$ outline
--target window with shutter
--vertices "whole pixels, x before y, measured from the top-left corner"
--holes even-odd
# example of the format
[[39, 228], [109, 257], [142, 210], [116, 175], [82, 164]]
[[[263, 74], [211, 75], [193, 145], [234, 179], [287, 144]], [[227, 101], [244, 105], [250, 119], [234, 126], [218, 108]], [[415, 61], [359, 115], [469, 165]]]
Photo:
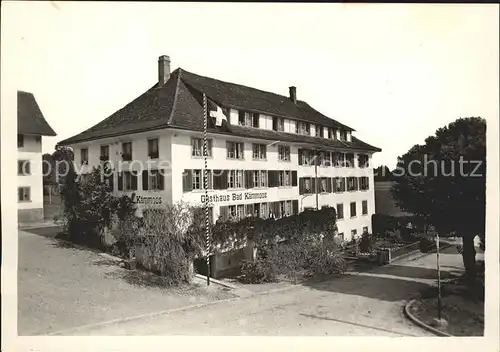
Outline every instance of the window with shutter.
[[192, 190], [192, 170], [188, 169], [185, 169], [183, 175], [183, 192], [188, 192]]
[[297, 185], [297, 171], [292, 171], [292, 187], [296, 187]]
[[228, 187], [228, 175], [230, 170], [222, 170], [221, 179], [221, 189], [227, 189]]
[[136, 191], [138, 188], [138, 173], [137, 171], [133, 171], [129, 174], [131, 175], [131, 190]]
[[227, 206], [221, 206], [219, 209], [219, 217], [221, 221], [227, 221], [229, 218], [229, 207]]
[[246, 204], [245, 207], [245, 215], [246, 217], [250, 217], [254, 216], [254, 204]]
[[146, 191], [150, 189], [148, 187], [149, 175], [149, 171], [147, 170], [143, 170], [142, 173], [142, 189]]
[[123, 190], [123, 175], [120, 171], [120, 173], [118, 173], [118, 181], [117, 179], [118, 185], [118, 190], [121, 191]]
[[342, 203], [338, 203], [336, 206], [337, 214], [337, 220], [338, 218], [340, 220], [344, 218], [343, 204]]
[[315, 193], [314, 194], [319, 190], [317, 190], [317, 186], [319, 186], [319, 181], [315, 178], [311, 178], [311, 193]]
[[365, 201], [362, 201], [362, 213], [363, 215], [367, 215], [368, 213], [368, 203], [365, 199]]
[[305, 193], [304, 190], [304, 178], [300, 178], [299, 181], [299, 195], [301, 195]]
[[293, 200], [292, 202], [292, 206], [293, 210], [292, 211], [294, 215], [298, 214], [299, 212], [299, 204], [298, 200]]
[[321, 178], [320, 181], [319, 192], [322, 193], [326, 193], [327, 191], [327, 178]]
[[327, 191], [328, 193], [332, 193], [332, 182], [333, 182], [332, 178], [327, 178]]
[[158, 179], [158, 189], [160, 190], [164, 190], [165, 178], [164, 170], [158, 170], [158, 175], [157, 173]]
[[353, 218], [351, 217], [356, 217], [356, 202], [351, 202], [350, 205], [350, 217]]

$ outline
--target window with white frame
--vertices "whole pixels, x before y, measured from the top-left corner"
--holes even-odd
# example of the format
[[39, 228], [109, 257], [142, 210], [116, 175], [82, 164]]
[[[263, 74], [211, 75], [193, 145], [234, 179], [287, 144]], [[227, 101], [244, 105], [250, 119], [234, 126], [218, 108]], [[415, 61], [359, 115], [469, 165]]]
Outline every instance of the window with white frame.
[[228, 142], [230, 141], [226, 142], [227, 152], [227, 158], [232, 159], [240, 159], [240, 160], [244, 159], [244, 143], [234, 142]]
[[336, 206], [337, 212], [337, 219], [340, 220], [344, 218], [344, 212], [343, 205], [342, 203], [338, 203]]
[[133, 190], [133, 178], [136, 176], [129, 171], [125, 171], [124, 173], [123, 171], [123, 188], [126, 192], [127, 191]]
[[260, 183], [260, 174], [259, 170], [254, 170], [253, 172], [252, 170], [253, 183], [254, 187], [258, 187], [258, 186]]
[[296, 133], [302, 135], [310, 135], [310, 124], [305, 122], [301, 122], [297, 121], [296, 124]]
[[109, 145], [104, 145], [100, 146], [100, 160], [104, 162], [109, 161]]
[[356, 202], [351, 202], [350, 205], [350, 216], [351, 218], [356, 217]]
[[345, 165], [350, 168], [354, 168], [355, 166], [355, 160], [354, 153], [346, 153], [345, 156]]
[[340, 135], [340, 140], [345, 141], [347, 141], [348, 132], [344, 130], [341, 130]]
[[301, 153], [301, 164], [304, 165], [313, 165], [314, 163], [314, 152], [311, 150], [306, 149], [302, 149], [300, 155]]
[[285, 128], [284, 127], [285, 123], [285, 119], [280, 117], [273, 117], [273, 130], [276, 131], [283, 132]]
[[131, 161], [132, 159], [132, 142], [125, 142], [123, 143], [122, 144], [122, 160], [125, 161]]
[[151, 159], [155, 159], [159, 158], [159, 139], [157, 138], [151, 138], [153, 139], [148, 139], [148, 157]]
[[19, 187], [18, 190], [18, 202], [27, 202], [31, 201], [30, 191], [30, 187]]
[[249, 112], [243, 111], [239, 111], [238, 116], [238, 124], [241, 126], [251, 127], [258, 128], [259, 126], [259, 113]]
[[362, 213], [363, 215], [367, 215], [368, 213], [368, 203], [365, 199], [363, 202], [362, 200]]
[[279, 160], [282, 161], [290, 161], [290, 146], [279, 145], [278, 148], [278, 152]]
[[318, 137], [323, 137], [322, 131], [323, 133], [323, 127], [319, 125], [316, 125], [315, 128], [315, 136]]
[[243, 184], [244, 174], [243, 170], [229, 170], [228, 173], [228, 188], [243, 188]]
[[345, 162], [345, 154], [341, 152], [333, 152], [332, 155], [333, 161], [333, 165], [336, 167], [343, 167]]
[[[192, 150], [191, 155], [195, 157], [203, 157], [204, 144], [204, 140], [200, 138], [192, 138], [191, 141], [191, 148]], [[207, 139], [207, 157], [212, 157], [212, 139]]]
[[193, 170], [192, 171], [192, 189], [195, 190], [199, 190], [203, 189], [203, 185], [202, 170], [200, 169], [195, 169]]
[[290, 200], [286, 200], [288, 201], [280, 201], [280, 213], [281, 217], [286, 216], [290, 216], [292, 213], [292, 201]]
[[229, 216], [230, 220], [236, 221], [234, 220], [239, 220], [245, 217], [245, 209], [244, 205], [230, 205], [228, 208], [229, 212]]
[[358, 167], [361, 168], [365, 168], [369, 167], [369, 156], [365, 154], [358, 154]]
[[18, 160], [18, 175], [24, 176], [29, 175], [31, 174], [30, 165], [30, 161], [26, 160]]
[[312, 191], [312, 185], [311, 178], [304, 178], [304, 192], [307, 193], [311, 193]]
[[160, 190], [161, 179], [159, 178], [163, 177], [159, 170], [150, 170], [148, 174], [148, 190]]
[[327, 167], [330, 166], [331, 163], [330, 158], [330, 152], [320, 151], [318, 155], [319, 161], [318, 159], [319, 163], [317, 163], [321, 166]]
[[86, 148], [82, 148], [80, 152], [81, 160], [81, 164], [84, 165], [88, 165], [88, 149]]
[[265, 160], [266, 158], [266, 145], [264, 144], [252, 144], [252, 155], [254, 160]]
[[291, 172], [290, 170], [287, 170], [283, 171], [279, 171], [279, 186], [282, 187], [287, 187], [291, 186]]
[[320, 181], [320, 192], [322, 193], [324, 193], [328, 192], [327, 184], [328, 180], [327, 178], [321, 178]]
[[260, 187], [268, 187], [268, 174], [267, 170], [261, 170], [260, 173]]

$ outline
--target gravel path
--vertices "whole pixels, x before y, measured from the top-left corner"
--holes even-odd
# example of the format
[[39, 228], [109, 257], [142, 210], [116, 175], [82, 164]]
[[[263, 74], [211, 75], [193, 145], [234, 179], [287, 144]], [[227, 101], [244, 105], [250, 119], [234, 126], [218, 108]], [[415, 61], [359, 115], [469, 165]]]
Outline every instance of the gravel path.
[[233, 297], [231, 293], [222, 290], [216, 286], [211, 286], [208, 290], [201, 281], [194, 285], [183, 289], [167, 290], [157, 285], [152, 275], [143, 275], [119, 267], [115, 261], [90, 251], [66, 247], [51, 237], [57, 230], [46, 228], [37, 232], [42, 236], [19, 230], [18, 304], [18, 335], [32, 335], [45, 334], [84, 325], [145, 314]]

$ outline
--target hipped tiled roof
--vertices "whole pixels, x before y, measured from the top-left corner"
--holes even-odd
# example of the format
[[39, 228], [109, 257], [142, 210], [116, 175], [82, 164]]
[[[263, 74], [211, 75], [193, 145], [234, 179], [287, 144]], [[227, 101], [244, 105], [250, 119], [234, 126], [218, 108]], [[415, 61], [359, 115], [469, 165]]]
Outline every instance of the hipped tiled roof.
[[46, 136], [56, 136], [55, 132], [45, 119], [41, 110], [37, 103], [33, 94], [28, 92], [18, 91], [17, 94], [17, 112], [18, 134], [26, 134]]
[[[179, 68], [173, 72], [165, 85], [161, 88], [156, 84], [140, 96], [98, 124], [83, 132], [58, 143], [64, 145], [92, 140], [164, 128], [174, 128], [197, 131], [203, 131], [203, 109], [201, 99], [203, 92], [210, 99], [218, 103], [224, 108], [230, 108], [241, 109], [276, 116], [281, 116], [304, 121], [328, 127], [334, 127], [352, 131], [353, 129], [323, 115], [302, 101], [293, 102], [287, 97], [244, 86], [197, 75]], [[229, 125], [227, 129], [218, 128], [210, 125], [209, 132], [276, 141], [306, 143], [326, 147], [351, 148], [373, 151], [381, 150], [352, 137], [352, 142], [345, 142], [276, 131]]]

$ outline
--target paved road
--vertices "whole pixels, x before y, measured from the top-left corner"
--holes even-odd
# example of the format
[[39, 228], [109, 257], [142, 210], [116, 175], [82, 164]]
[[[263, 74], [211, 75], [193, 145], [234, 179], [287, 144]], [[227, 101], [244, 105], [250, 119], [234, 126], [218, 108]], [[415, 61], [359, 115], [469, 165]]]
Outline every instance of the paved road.
[[[404, 304], [417, 292], [435, 282], [435, 255], [430, 255], [414, 261], [378, 268], [372, 272], [342, 278], [307, 286], [297, 286], [288, 290], [226, 302], [222, 302], [202, 308], [168, 314], [155, 318], [143, 319], [75, 332], [75, 335], [274, 335], [305, 335], [324, 336], [328, 335], [403, 336], [432, 336], [427, 332], [415, 326], [404, 318], [402, 311]], [[455, 272], [460, 272], [462, 267], [461, 258], [454, 248], [449, 248], [440, 256], [444, 278]]]

